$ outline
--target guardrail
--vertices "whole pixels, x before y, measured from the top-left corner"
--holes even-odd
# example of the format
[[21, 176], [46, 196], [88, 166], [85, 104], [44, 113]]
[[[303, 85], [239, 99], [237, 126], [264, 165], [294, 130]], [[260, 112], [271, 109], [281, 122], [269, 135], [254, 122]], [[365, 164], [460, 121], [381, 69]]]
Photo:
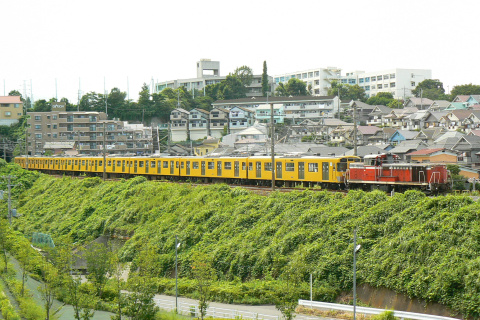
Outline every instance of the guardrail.
[[[246, 319], [271, 320], [280, 320], [280, 316], [262, 314], [241, 310], [229, 309], [212, 307], [208, 307], [206, 316], [216, 318], [237, 319], [241, 318]], [[178, 313], [185, 315], [189, 315], [194, 317], [198, 317], [199, 315], [198, 305], [196, 304], [182, 302], [178, 301]], [[154, 301], [158, 307], [164, 310], [171, 311], [175, 311], [175, 301], [168, 300], [164, 300], [155, 298]]]
[[[298, 304], [305, 307], [318, 308], [330, 310], [335, 310], [351, 312], [353, 313], [353, 305], [348, 305], [329, 303], [321, 302], [306, 300], [299, 300]], [[392, 310], [394, 312], [394, 316], [401, 319], [428, 320], [459, 320], [455, 318], [426, 314], [409, 312]], [[373, 315], [377, 315], [387, 310], [382, 309], [362, 307], [356, 306], [356, 314]]]

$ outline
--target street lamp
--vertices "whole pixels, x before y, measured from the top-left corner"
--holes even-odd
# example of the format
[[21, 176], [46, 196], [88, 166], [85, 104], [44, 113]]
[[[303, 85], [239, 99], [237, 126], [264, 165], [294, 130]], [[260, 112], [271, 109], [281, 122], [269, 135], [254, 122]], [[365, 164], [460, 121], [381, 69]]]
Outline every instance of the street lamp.
[[178, 243], [178, 238], [176, 234], [175, 239], [175, 295], [176, 293], [175, 302], [175, 307], [176, 305], [175, 311], [178, 315], [178, 249], [181, 243], [179, 241]]
[[353, 260], [353, 320], [356, 320], [356, 253], [360, 250], [361, 246], [356, 244], [357, 236], [357, 230], [355, 227], [354, 234], [354, 241]]

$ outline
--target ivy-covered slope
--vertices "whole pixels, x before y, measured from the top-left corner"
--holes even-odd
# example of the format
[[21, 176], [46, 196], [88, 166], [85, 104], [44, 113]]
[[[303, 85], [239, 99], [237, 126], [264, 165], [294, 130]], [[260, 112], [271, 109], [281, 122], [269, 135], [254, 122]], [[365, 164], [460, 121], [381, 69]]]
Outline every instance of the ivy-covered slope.
[[308, 191], [304, 192], [274, 193], [266, 198], [238, 188], [232, 189], [225, 185], [203, 186], [182, 185], [147, 181], [141, 177], [119, 182], [103, 182], [95, 177], [81, 180], [63, 179], [41, 176], [28, 191], [20, 194], [18, 210], [23, 216], [15, 221], [15, 227], [27, 235], [38, 230], [49, 233], [55, 238], [67, 234], [80, 243], [88, 237], [104, 234], [132, 235], [123, 248], [122, 255], [125, 260], [135, 260], [138, 253], [146, 244], [158, 246], [160, 261], [159, 275], [170, 275], [174, 260], [174, 239], [177, 234], [181, 242], [179, 259], [182, 273], [187, 275], [191, 254], [201, 251], [210, 256], [217, 271], [225, 280], [234, 279], [276, 278], [291, 269], [303, 273], [305, 281], [311, 272], [318, 286], [337, 291], [352, 288], [352, 269], [353, 231], [356, 226], [362, 250], [358, 253], [357, 265], [359, 282], [366, 282], [374, 286], [383, 286], [408, 295], [442, 303], [466, 315], [478, 316], [480, 312], [480, 242], [479, 204], [467, 196], [453, 196], [429, 198], [418, 192], [412, 191], [390, 197], [381, 192], [350, 191], [348, 195]]

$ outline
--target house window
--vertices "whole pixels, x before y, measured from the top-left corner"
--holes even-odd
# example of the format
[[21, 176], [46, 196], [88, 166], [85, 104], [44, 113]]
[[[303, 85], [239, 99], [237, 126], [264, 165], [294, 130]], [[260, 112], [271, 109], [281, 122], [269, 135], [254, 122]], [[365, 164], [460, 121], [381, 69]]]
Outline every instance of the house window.
[[390, 84], [390, 88], [395, 88], [396, 84], [395, 82], [391, 82]]
[[35, 130], [41, 130], [41, 125], [35, 125]]
[[365, 80], [365, 82], [370, 82], [370, 77], [366, 77]]
[[381, 81], [382, 80], [382, 76], [380, 75], [381, 76], [377, 76], [377, 81]]
[[42, 134], [35, 134], [35, 138], [40, 139], [42, 138]]
[[376, 77], [374, 75], [372, 78], [371, 76], [371, 81], [376, 81]]
[[57, 120], [58, 116], [56, 115], [52, 115], [52, 120]]
[[390, 79], [395, 79], [395, 74], [390, 74]]
[[53, 124], [53, 129], [57, 129], [57, 124]]
[[415, 82], [412, 81], [411, 84], [412, 87], [415, 87]]
[[389, 79], [389, 75], [384, 75], [383, 78], [384, 80], [388, 80]]
[[382, 84], [378, 84], [377, 87], [378, 89], [382, 89]]

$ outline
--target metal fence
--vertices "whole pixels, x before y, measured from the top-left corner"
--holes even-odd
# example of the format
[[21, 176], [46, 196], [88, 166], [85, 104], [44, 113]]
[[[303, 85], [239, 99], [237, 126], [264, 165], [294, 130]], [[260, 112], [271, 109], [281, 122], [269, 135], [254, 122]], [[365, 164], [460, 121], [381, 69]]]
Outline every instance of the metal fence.
[[[321, 302], [306, 300], [299, 300], [298, 304], [305, 307], [317, 308], [329, 310], [337, 310], [342, 311], [353, 312], [353, 305], [348, 305], [329, 303]], [[417, 313], [391, 310], [394, 312], [394, 316], [401, 319], [426, 320], [457, 320], [459, 319], [448, 317]], [[386, 311], [387, 310], [382, 309], [362, 307], [356, 306], [356, 314], [371, 315], [376, 315]]]

